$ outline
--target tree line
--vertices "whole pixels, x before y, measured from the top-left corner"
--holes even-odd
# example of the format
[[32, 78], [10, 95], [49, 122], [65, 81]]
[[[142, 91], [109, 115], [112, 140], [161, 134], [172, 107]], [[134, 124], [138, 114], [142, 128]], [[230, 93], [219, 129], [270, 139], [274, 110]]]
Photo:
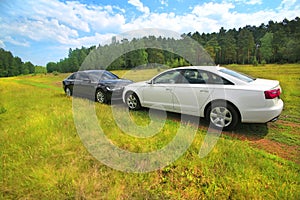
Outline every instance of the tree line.
[[60, 72], [64, 73], [69, 72], [73, 72], [78, 71], [78, 70], [85, 59], [89, 54], [92, 50], [96, 49], [96, 46], [92, 46], [88, 48], [85, 47], [77, 48], [73, 50], [70, 48], [69, 50], [68, 57], [60, 60], [59, 62], [51, 62], [47, 63], [46, 68], [47, 68], [47, 72], [51, 73], [52, 72]]
[[178, 39], [149, 36], [137, 39], [133, 38], [130, 42], [127, 38], [120, 41], [113, 40], [112, 44], [103, 46], [99, 46], [93, 50], [83, 62], [80, 69], [106, 69], [110, 70], [119, 69], [130, 69], [138, 67], [149, 68], [158, 67], [175, 67], [189, 65], [214, 65], [213, 61], [201, 45], [197, 42], [189, 37], [185, 37], [179, 40]]
[[296, 17], [295, 19], [290, 21], [286, 19], [278, 23], [273, 21], [269, 21], [268, 24], [262, 24], [258, 27], [254, 26], [246, 26], [237, 30], [235, 29], [226, 30], [222, 27], [218, 33], [205, 34], [201, 34], [197, 32], [193, 33], [188, 33], [187, 35], [202, 44], [210, 55], [214, 59], [215, 63], [224, 64], [230, 64], [234, 63], [241, 64], [275, 63], [295, 63], [300, 61], [300, 18]]
[[47, 71], [45, 67], [40, 66], [36, 66], [34, 65], [30, 62], [23, 62], [20, 57], [15, 56], [9, 51], [7, 51], [2, 48], [0, 48], [0, 77], [8, 77], [13, 76], [30, 74], [41, 73], [47, 73]]

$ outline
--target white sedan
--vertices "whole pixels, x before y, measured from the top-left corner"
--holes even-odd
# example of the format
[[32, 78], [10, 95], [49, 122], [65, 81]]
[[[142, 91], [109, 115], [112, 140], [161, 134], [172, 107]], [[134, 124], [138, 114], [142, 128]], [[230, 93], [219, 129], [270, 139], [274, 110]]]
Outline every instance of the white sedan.
[[264, 123], [276, 120], [281, 113], [283, 108], [283, 102], [280, 98], [281, 88], [277, 80], [256, 79], [246, 75], [223, 67], [215, 66], [189, 66], [170, 69], [163, 72], [148, 81], [134, 83], [126, 86], [123, 92], [123, 102], [132, 110], [137, 110], [144, 107], [159, 109], [179, 113], [204, 117], [216, 128], [227, 130], [233, 129], [240, 123]]

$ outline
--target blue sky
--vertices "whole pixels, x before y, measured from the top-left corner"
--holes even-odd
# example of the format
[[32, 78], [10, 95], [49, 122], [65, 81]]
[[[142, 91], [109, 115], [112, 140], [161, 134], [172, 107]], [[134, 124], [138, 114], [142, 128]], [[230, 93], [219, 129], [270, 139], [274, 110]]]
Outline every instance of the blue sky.
[[218, 32], [221, 27], [228, 29], [243, 27], [247, 25], [254, 25], [258, 26], [263, 23], [267, 24], [269, 20], [280, 22], [285, 18], [291, 20], [299, 17], [300, 9], [300, 2], [296, 0], [215, 0], [211, 1], [203, 0], [117, 0], [80, 0], [76, 1], [60, 0], [0, 0], [0, 48], [11, 51], [14, 55], [19, 57], [24, 61], [30, 61], [34, 64], [44, 66], [51, 61], [57, 62], [67, 56], [69, 48], [81, 48], [81, 46], [103, 45], [111, 41], [112, 36], [129, 31], [139, 30], [145, 28], [155, 28], [171, 30], [180, 34], [185, 33], [198, 31], [207, 33]]

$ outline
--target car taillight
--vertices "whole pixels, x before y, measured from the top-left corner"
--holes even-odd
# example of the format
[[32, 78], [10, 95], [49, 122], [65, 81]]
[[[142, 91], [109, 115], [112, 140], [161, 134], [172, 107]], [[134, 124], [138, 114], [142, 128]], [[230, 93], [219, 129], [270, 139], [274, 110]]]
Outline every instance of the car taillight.
[[279, 97], [281, 92], [279, 88], [277, 89], [275, 89], [264, 91], [265, 97], [267, 99], [273, 99], [277, 97]]

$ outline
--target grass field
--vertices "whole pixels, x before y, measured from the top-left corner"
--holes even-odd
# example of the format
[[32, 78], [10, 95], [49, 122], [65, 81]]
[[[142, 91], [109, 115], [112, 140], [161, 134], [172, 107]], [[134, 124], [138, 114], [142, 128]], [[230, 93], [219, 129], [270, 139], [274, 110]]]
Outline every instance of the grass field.
[[[72, 98], [66, 97], [62, 89], [61, 81], [68, 74], [25, 76], [0, 79], [0, 155], [1, 159], [0, 174], [0, 199], [202, 199], [300, 199], [300, 90], [300, 65], [289, 65], [244, 66], [232, 65], [227, 67], [258, 77], [276, 79], [280, 81], [283, 89], [282, 98], [286, 104], [280, 120], [274, 123], [262, 124], [243, 124], [234, 132], [223, 132], [213, 150], [205, 158], [199, 158], [198, 153], [206, 134], [207, 126], [205, 122], [200, 121], [200, 125], [188, 123], [184, 125], [186, 130], [192, 129], [197, 125], [197, 132], [192, 144], [184, 154], [173, 163], [162, 169], [147, 173], [125, 173], [106, 166], [93, 157], [86, 149], [77, 133], [72, 112]], [[167, 119], [159, 133], [155, 136], [144, 139], [133, 137], [121, 131], [114, 121], [111, 105], [96, 104], [95, 108], [99, 123], [110, 140], [119, 147], [134, 152], [146, 152], [159, 149], [168, 144], [175, 135], [179, 125], [180, 116], [176, 114], [169, 114]], [[114, 71], [119, 75], [137, 81], [147, 79], [159, 72], [155, 70], [143, 71]], [[130, 112], [132, 121], [142, 126], [147, 126], [151, 120], [148, 111]]]

